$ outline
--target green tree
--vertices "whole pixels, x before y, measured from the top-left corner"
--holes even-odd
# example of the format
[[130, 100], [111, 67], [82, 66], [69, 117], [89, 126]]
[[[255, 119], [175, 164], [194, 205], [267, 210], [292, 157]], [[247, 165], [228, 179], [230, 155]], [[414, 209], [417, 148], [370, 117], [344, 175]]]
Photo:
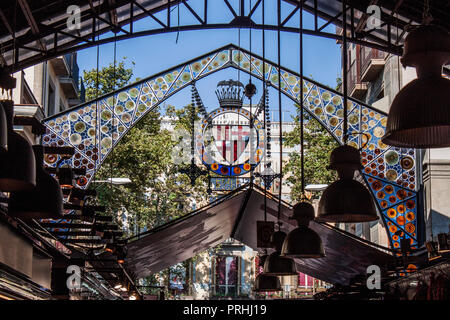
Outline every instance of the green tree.
[[[110, 154], [98, 172], [98, 177], [103, 180], [109, 177], [129, 177], [132, 183], [120, 186], [112, 186], [108, 184], [101, 186], [102, 193], [100, 201], [109, 207], [112, 213], [120, 208], [128, 213], [131, 230], [150, 229], [191, 211], [193, 202], [199, 204], [205, 200], [206, 190], [206, 178], [198, 178], [195, 186], [191, 187], [189, 178], [185, 175], [179, 173], [180, 167], [174, 164], [172, 158], [172, 150], [177, 142], [172, 137], [172, 133], [161, 129], [161, 114], [157, 111], [152, 111], [147, 115], [126, 134]], [[183, 108], [177, 111], [181, 118], [173, 118], [175, 128], [186, 122], [184, 115], [189, 113]]]
[[[133, 69], [125, 67], [126, 56], [115, 65], [111, 63], [107, 66], [100, 69], [97, 77], [97, 69], [92, 69], [87, 71], [83, 71], [83, 80], [86, 92], [86, 101], [89, 101], [99, 96], [109, 93], [128, 84], [133, 75]], [[134, 67], [134, 62], [131, 63]]]
[[[304, 168], [305, 184], [328, 184], [336, 179], [336, 175], [334, 171], [325, 168], [329, 163], [329, 158], [331, 151], [339, 145], [321, 124], [306, 112], [304, 112]], [[302, 186], [301, 175], [301, 157], [299, 152], [291, 152], [289, 160], [285, 168], [286, 171], [291, 173], [287, 180], [291, 187], [291, 198], [294, 200], [300, 200]], [[296, 116], [294, 120], [295, 126], [293, 131], [285, 134], [284, 144], [288, 147], [293, 147], [301, 145], [300, 132], [300, 117]], [[300, 116], [300, 106], [296, 104], [297, 112]]]
[[[97, 189], [99, 203], [106, 206], [109, 214], [116, 218], [126, 211], [128, 217], [129, 233], [133, 233], [154, 227], [191, 211], [193, 202], [200, 203], [205, 199], [206, 179], [198, 179], [195, 186], [191, 188], [189, 178], [185, 175], [179, 173], [179, 167], [172, 162], [172, 150], [177, 143], [172, 137], [172, 132], [161, 128], [161, 110], [154, 109], [150, 112], [133, 127], [121, 140], [108, 156], [96, 174], [95, 180], [105, 180], [110, 177], [128, 177], [133, 183], [119, 186], [108, 184], [90, 186]], [[111, 92], [115, 89], [126, 86], [133, 75], [133, 70], [125, 68], [125, 61], [120, 61], [115, 67], [111, 64], [99, 70], [98, 79], [99, 86], [97, 91], [97, 70], [84, 71], [83, 79], [86, 89], [86, 96], [88, 100]], [[170, 105], [164, 112], [171, 118], [175, 127], [186, 127], [190, 122], [191, 108], [187, 107], [177, 109]]]

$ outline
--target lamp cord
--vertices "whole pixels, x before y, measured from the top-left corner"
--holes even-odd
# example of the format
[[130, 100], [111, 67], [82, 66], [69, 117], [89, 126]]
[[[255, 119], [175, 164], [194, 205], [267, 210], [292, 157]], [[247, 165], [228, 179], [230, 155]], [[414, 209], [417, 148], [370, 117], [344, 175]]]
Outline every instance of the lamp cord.
[[[114, 134], [116, 131], [115, 129], [116, 125], [114, 124], [115, 116], [115, 106], [117, 105], [118, 101], [117, 101], [114, 96], [113, 102], [114, 100], [114, 104], [112, 108], [112, 113], [113, 113], [111, 121], [112, 126], [111, 126], [113, 131], [111, 135], [112, 142], [111, 145], [111, 152], [110, 173], [111, 177], [110, 186], [110, 191], [112, 191], [113, 183], [112, 184], [113, 178], [113, 174], [114, 174], [113, 170], [114, 158]], [[116, 38], [116, 32], [114, 32], [114, 41], [113, 62], [113, 92], [115, 91], [116, 87], [116, 80], [117, 82], [116, 75], [116, 43], [117, 45]]]
[[[99, 145], [97, 145], [98, 141], [97, 138], [98, 134], [100, 131], [100, 127], [98, 119], [99, 107], [98, 97], [99, 95], [99, 44], [97, 44], [96, 57], [96, 81], [95, 96], [96, 102], [95, 123], [95, 133], [94, 144], [98, 150], [97, 150], [99, 154], [101, 151], [101, 149]], [[95, 181], [97, 170], [95, 170], [94, 171], [92, 181]], [[98, 21], [94, 26], [94, 31], [95, 33], [98, 27]], [[99, 156], [96, 161], [96, 169], [97, 169], [97, 165], [99, 160]], [[97, 186], [93, 189], [97, 190], [99, 186]], [[99, 35], [97, 37], [99, 40]]]
[[282, 197], [282, 176], [283, 172], [282, 163], [282, 154], [283, 150], [282, 143], [282, 116], [281, 93], [281, 32], [280, 28], [281, 20], [281, 0], [278, 0], [277, 17], [278, 21], [277, 36], [278, 63], [278, 91], [279, 113], [279, 150], [280, 154], [279, 159], [280, 163], [279, 164], [279, 175], [280, 173], [279, 182], [279, 192], [278, 213], [278, 229], [280, 230], [281, 201]]
[[347, 69], [348, 65], [347, 56], [347, 24], [346, 20], [347, 14], [347, 0], [342, 0], [342, 11], [343, 19], [342, 17], [343, 30], [343, 34], [342, 39], [343, 43], [342, 47], [343, 47], [343, 100], [344, 107], [343, 105], [344, 112], [343, 127], [343, 143], [346, 144], [348, 140], [348, 126], [347, 104], [348, 100], [347, 93], [348, 88], [347, 87]]
[[[249, 28], [249, 58], [250, 68], [249, 66], [250, 75], [249, 84], [252, 84], [252, 30], [253, 29]], [[253, 121], [252, 116], [252, 95], [250, 95], [249, 100], [250, 100], [249, 111], [249, 128], [250, 136], [252, 136]], [[250, 170], [250, 180], [251, 186], [254, 178], [253, 174], [253, 170]], [[251, 1], [249, 1], [249, 8], [251, 12]], [[251, 150], [253, 149], [252, 145], [250, 145]], [[252, 144], [255, 141], [251, 141]]]
[[[264, 123], [265, 135], [266, 141], [267, 139], [266, 114], [266, 89], [265, 82], [266, 84], [265, 75], [265, 0], [262, 0], [262, 51], [263, 59], [262, 64], [263, 74], [263, 94], [264, 106], [263, 119]], [[263, 178], [264, 184], [264, 221], [267, 221], [267, 185], [266, 180], [265, 182]], [[264, 165], [267, 169], [267, 164], [266, 159], [267, 161], [266, 153], [268, 152], [264, 152]], [[267, 143], [266, 145], [266, 150], [267, 148]]]
[[304, 118], [303, 109], [304, 105], [303, 96], [303, 41], [303, 20], [302, 16], [303, 6], [303, 2], [300, 2], [299, 22], [300, 27], [299, 44], [299, 50], [300, 60], [299, 64], [300, 78], [300, 119], [301, 151], [301, 194], [303, 197], [305, 190], [304, 164]]

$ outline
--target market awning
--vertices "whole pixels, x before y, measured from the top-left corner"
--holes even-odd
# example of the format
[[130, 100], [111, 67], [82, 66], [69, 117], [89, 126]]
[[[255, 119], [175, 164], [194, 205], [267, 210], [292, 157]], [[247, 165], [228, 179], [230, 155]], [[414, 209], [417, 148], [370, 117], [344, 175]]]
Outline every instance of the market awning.
[[230, 196], [207, 207], [191, 213], [181, 218], [168, 223], [150, 231], [135, 241], [131, 242], [127, 245], [127, 269], [137, 278], [144, 277], [186, 260], [207, 249], [216, 246], [229, 238], [247, 194], [245, 190], [241, 192], [237, 191]]
[[[240, 190], [212, 205], [155, 229], [141, 236], [127, 245], [127, 267], [137, 278], [144, 277], [192, 257], [201, 252], [218, 244], [231, 237], [256, 250], [256, 221], [264, 219], [264, 195], [261, 190], [253, 189]], [[310, 227], [320, 234], [325, 248], [326, 257], [319, 259], [296, 260], [298, 271], [332, 284], [341, 284], [346, 285], [356, 275], [365, 274], [368, 266], [376, 264], [383, 270], [392, 258], [391, 254], [365, 242], [354, 236], [345, 233], [332, 226], [326, 224], [311, 222]], [[289, 219], [293, 211], [287, 204], [283, 204], [280, 219], [283, 223], [282, 230], [288, 232], [295, 227], [294, 222]], [[267, 221], [277, 221], [278, 200], [268, 193], [267, 206]]]
[[[374, 264], [378, 265], [382, 270], [385, 270], [388, 262], [392, 261], [392, 255], [386, 251], [381, 250], [365, 242], [357, 237], [347, 233], [327, 224], [312, 221], [309, 226], [320, 235], [324, 246], [326, 257], [318, 259], [296, 259], [298, 271], [332, 284], [340, 284], [347, 285], [354, 276], [362, 274], [366, 274], [367, 267]], [[256, 220], [264, 220], [264, 196], [260, 191], [254, 190], [251, 194], [242, 219], [233, 238], [242, 242], [252, 248], [256, 248]], [[280, 220], [283, 222], [282, 229], [287, 233], [296, 227], [296, 222], [288, 218], [292, 215], [292, 209], [283, 203]], [[276, 221], [278, 212], [278, 201], [272, 197], [267, 200], [267, 220]]]

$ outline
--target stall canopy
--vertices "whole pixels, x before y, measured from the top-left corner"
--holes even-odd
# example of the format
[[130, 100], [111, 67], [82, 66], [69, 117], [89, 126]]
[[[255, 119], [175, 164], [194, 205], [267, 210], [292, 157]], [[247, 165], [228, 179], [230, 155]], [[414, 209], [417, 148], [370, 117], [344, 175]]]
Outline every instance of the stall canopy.
[[[256, 250], [256, 221], [264, 219], [264, 196], [263, 191], [253, 188], [241, 188], [224, 198], [208, 206], [141, 235], [128, 243], [127, 248], [127, 269], [137, 278], [144, 277], [162, 270], [192, 257], [199, 253], [217, 245], [231, 237]], [[320, 234], [324, 245], [326, 257], [319, 259], [296, 259], [298, 271], [332, 284], [340, 284], [347, 285], [352, 278], [357, 275], [366, 274], [367, 267], [376, 264], [385, 272], [387, 264], [394, 258], [388, 251], [378, 248], [356, 237], [327, 224], [311, 222], [310, 227]], [[289, 219], [292, 214], [292, 209], [287, 204], [283, 204], [280, 216], [283, 231], [288, 232], [295, 228], [294, 221]], [[268, 193], [267, 206], [267, 220], [276, 222], [278, 215], [278, 200]]]

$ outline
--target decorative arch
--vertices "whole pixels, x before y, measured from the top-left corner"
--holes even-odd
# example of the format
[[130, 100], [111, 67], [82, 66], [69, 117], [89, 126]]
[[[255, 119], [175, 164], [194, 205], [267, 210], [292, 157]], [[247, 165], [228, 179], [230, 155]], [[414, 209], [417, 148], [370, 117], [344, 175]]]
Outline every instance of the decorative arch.
[[[113, 92], [55, 115], [44, 120], [47, 131], [43, 136], [43, 145], [63, 146], [67, 145], [75, 147], [75, 155], [71, 159], [62, 161], [73, 167], [86, 168], [86, 175], [77, 179], [77, 187], [87, 188], [95, 172], [120, 140], [140, 119], [167, 99], [192, 83], [213, 73], [230, 67], [238, 69], [264, 81], [287, 96], [294, 102], [299, 103], [302, 90], [305, 110], [322, 124], [339, 143], [343, 144], [343, 98], [342, 94], [305, 77], [303, 88], [300, 88], [300, 75], [281, 66], [279, 74], [277, 65], [236, 46], [231, 44]], [[418, 198], [416, 179], [416, 149], [391, 147], [382, 143], [381, 139], [385, 131], [387, 115], [383, 112], [350, 98], [348, 102], [349, 138], [348, 143], [358, 148], [362, 147], [362, 162], [364, 167], [362, 174], [367, 186], [376, 200], [393, 249], [400, 249], [400, 238], [409, 239], [412, 248], [418, 248], [417, 228]], [[59, 159], [59, 155], [50, 155], [45, 158], [46, 166], [55, 166]], [[278, 88], [278, 79], [281, 75], [281, 88]], [[353, 134], [363, 131], [365, 135]], [[265, 65], [265, 72], [263, 75], [263, 61]]]

